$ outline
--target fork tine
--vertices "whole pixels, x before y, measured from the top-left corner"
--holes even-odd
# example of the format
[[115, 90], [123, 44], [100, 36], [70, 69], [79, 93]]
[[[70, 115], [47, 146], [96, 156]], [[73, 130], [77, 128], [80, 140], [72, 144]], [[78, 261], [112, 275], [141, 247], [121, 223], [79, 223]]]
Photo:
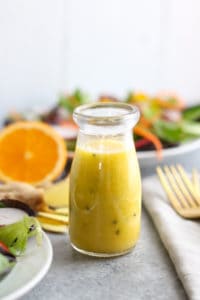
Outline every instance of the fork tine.
[[196, 207], [196, 204], [194, 200], [191, 196], [186, 187], [185, 188], [185, 184], [182, 178], [179, 173], [176, 169], [175, 166], [171, 166], [171, 170], [174, 176], [175, 177], [180, 190], [181, 190], [182, 194], [183, 194], [183, 198], [189, 203], [189, 207]]
[[198, 169], [193, 169], [192, 172], [192, 177], [193, 183], [195, 187], [196, 191], [196, 193], [199, 193], [200, 195], [200, 187], [199, 174], [197, 170]]
[[182, 210], [182, 208], [174, 193], [171, 188], [168, 182], [164, 173], [160, 167], [158, 167], [156, 168], [158, 176], [163, 187], [166, 193], [171, 204], [178, 213], [181, 208]]
[[176, 173], [172, 172], [174, 171], [172, 167], [171, 171], [168, 166], [165, 166], [164, 169], [167, 177], [171, 185], [179, 200], [183, 208], [187, 208], [190, 207], [188, 203], [185, 199], [185, 195], [183, 191], [180, 187], [180, 186], [182, 182], [179, 182], [179, 179]]
[[178, 164], [177, 167], [179, 171], [184, 182], [191, 194], [199, 205], [200, 203], [200, 193], [196, 192], [196, 188], [195, 190], [194, 186], [190, 180], [187, 174], [184, 170], [182, 166]]

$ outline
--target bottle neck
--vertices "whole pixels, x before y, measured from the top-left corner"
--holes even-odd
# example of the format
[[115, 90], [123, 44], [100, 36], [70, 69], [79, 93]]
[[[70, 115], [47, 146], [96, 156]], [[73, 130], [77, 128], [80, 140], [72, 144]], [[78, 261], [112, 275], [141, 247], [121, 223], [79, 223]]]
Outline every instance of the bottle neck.
[[108, 134], [106, 131], [106, 134], [102, 133], [91, 134], [88, 131], [80, 130], [78, 135], [77, 142], [77, 147], [86, 148], [89, 150], [89, 148], [94, 148], [98, 151], [106, 151], [112, 148], [116, 148], [114, 149], [117, 150], [117, 148], [124, 149], [130, 149], [134, 148], [133, 136], [133, 132], [130, 128], [125, 131], [116, 133]]

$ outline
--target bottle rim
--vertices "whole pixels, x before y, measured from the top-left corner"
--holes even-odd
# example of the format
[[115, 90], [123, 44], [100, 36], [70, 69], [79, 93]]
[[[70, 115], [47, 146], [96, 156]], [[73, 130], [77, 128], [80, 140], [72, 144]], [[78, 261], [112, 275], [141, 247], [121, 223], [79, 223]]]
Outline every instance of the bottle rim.
[[[140, 114], [137, 106], [125, 103], [107, 102], [105, 103], [101, 102], [103, 103], [95, 103], [83, 105], [80, 106], [75, 109], [73, 115], [74, 120], [78, 122], [76, 123], [82, 122], [97, 126], [116, 125], [120, 124], [122, 122], [132, 120], [132, 123], [136, 124], [138, 122]], [[99, 115], [98, 113], [99, 110]], [[110, 110], [110, 115], [109, 113]]]

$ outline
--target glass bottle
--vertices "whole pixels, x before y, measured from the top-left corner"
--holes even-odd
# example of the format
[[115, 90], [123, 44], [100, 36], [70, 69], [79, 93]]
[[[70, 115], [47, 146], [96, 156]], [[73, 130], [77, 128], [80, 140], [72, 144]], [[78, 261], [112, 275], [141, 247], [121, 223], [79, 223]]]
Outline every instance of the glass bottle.
[[141, 184], [140, 173], [133, 138], [133, 128], [139, 119], [139, 112], [136, 107], [123, 103], [94, 103], [96, 104], [84, 105], [79, 107], [74, 111], [73, 118], [80, 128], [78, 136], [74, 159], [72, 165], [70, 177], [70, 213], [69, 232], [71, 244], [73, 248], [82, 253], [94, 256], [105, 257], [121, 255], [131, 251], [135, 245], [139, 237], [141, 213]]

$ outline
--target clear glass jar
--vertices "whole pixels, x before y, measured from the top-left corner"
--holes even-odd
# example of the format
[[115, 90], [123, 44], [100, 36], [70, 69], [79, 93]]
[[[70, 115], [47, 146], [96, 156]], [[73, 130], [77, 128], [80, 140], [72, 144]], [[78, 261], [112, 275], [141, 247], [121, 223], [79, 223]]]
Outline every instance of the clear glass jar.
[[133, 140], [133, 127], [138, 122], [139, 116], [139, 112], [137, 108], [127, 104], [115, 103], [100, 103], [80, 106], [74, 111], [73, 118], [80, 128], [77, 141], [75, 156], [72, 165], [70, 177], [70, 212], [69, 233], [72, 247], [82, 253], [94, 256], [104, 257], [122, 255], [132, 250], [136, 243], [139, 237], [141, 213], [141, 184], [140, 173]]

